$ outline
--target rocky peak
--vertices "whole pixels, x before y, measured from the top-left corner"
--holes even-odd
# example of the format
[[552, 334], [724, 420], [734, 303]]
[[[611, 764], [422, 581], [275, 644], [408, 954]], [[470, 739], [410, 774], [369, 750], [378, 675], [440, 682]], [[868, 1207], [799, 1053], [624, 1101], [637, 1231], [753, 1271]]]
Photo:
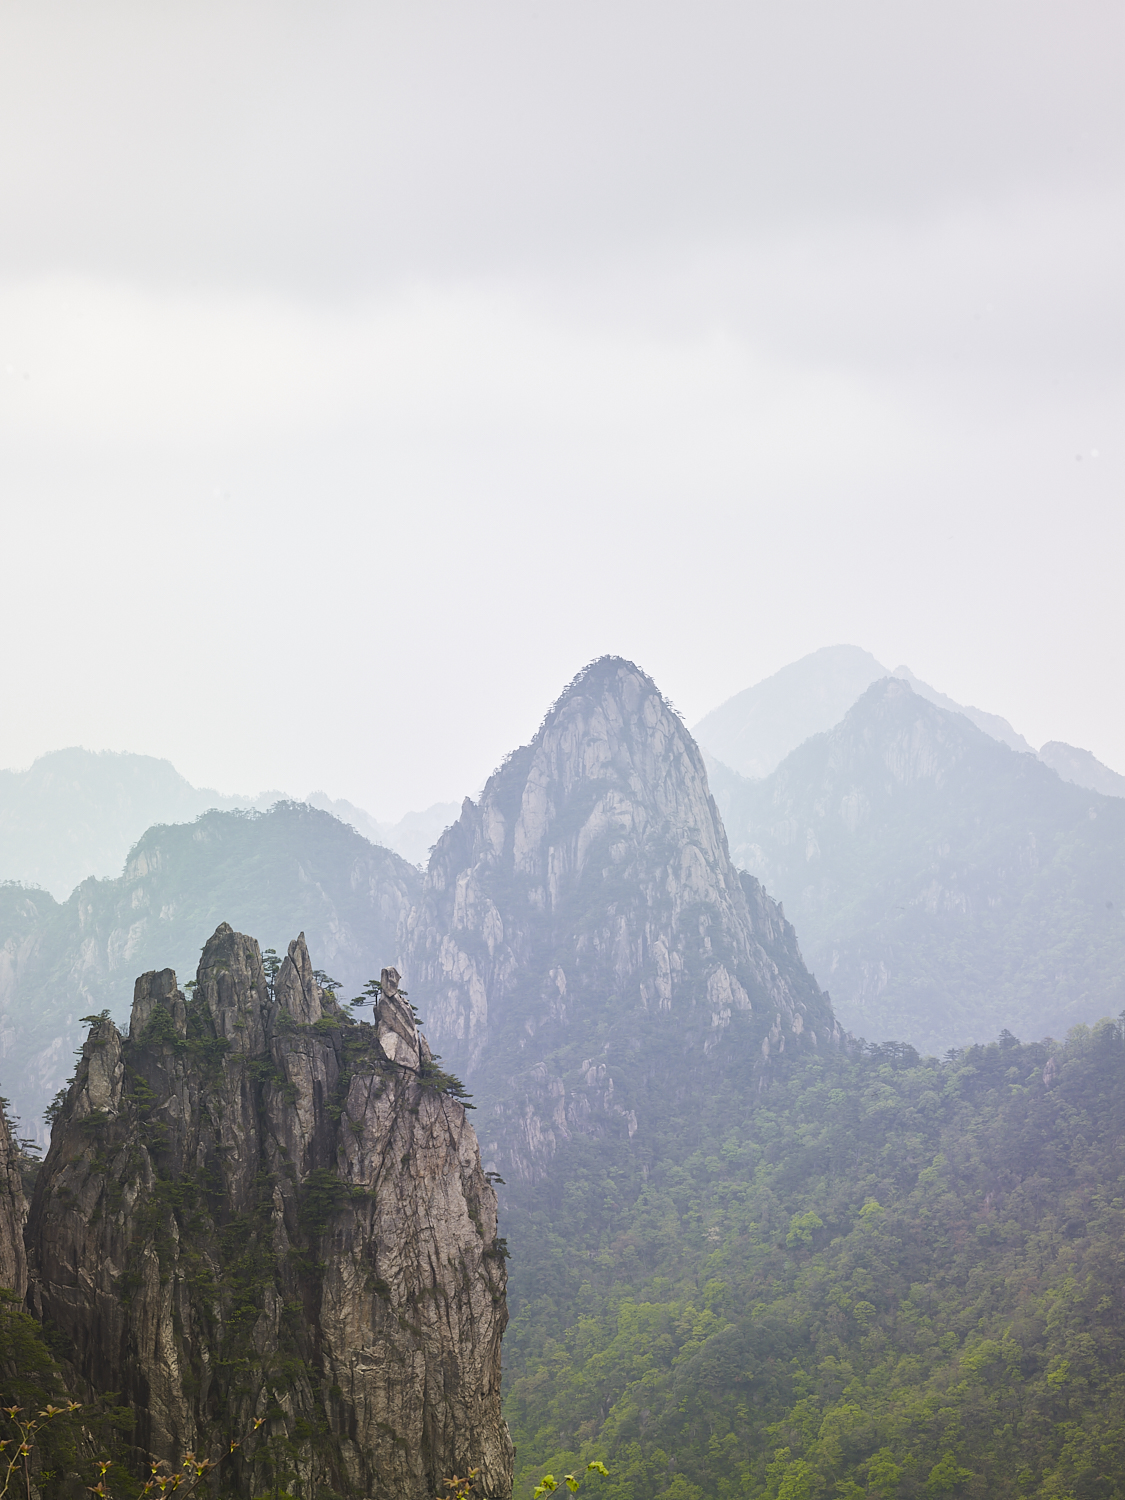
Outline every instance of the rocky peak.
[[[318, 988], [303, 935], [291, 942], [270, 996], [257, 943], [223, 923], [204, 948], [193, 996], [186, 999], [170, 969], [140, 976], [128, 1039], [107, 1019], [92, 1027], [38, 1179], [28, 1226], [32, 1305], [71, 1341], [76, 1388], [120, 1391], [138, 1413], [135, 1458], [149, 1452], [175, 1463], [187, 1449], [223, 1460], [222, 1487], [245, 1497], [275, 1489], [431, 1500], [445, 1475], [479, 1467], [488, 1495], [510, 1495], [512, 1452], [500, 1411], [500, 1339], [506, 1320], [504, 1251], [498, 1238], [495, 1193], [482, 1173], [475, 1137], [445, 1075], [426, 1073], [429, 1052], [394, 984], [388, 985], [376, 1026], [357, 1022]], [[411, 1062], [395, 1050], [410, 1043]]]
[[[561, 694], [532, 742], [509, 757], [434, 848], [420, 904], [409, 918], [407, 977], [426, 993], [428, 1031], [478, 1085], [500, 1038], [554, 1089], [543, 1053], [560, 1044], [589, 1052], [596, 1030], [612, 1019], [634, 1036], [645, 1018], [665, 1017], [686, 1049], [711, 1054], [740, 1015], [766, 1052], [833, 1036], [831, 1009], [804, 969], [794, 943], [780, 964], [757, 935], [761, 902], [753, 909], [732, 861], [699, 748], [652, 680], [631, 662], [609, 656], [592, 664]], [[630, 1114], [619, 1098], [610, 1108]]]
[[381, 969], [380, 996], [376, 1014], [376, 1022], [380, 1044], [390, 1059], [401, 1066], [417, 1069], [421, 1067], [423, 1060], [430, 1061], [429, 1050], [415, 1023], [414, 1015], [400, 986], [401, 976], [394, 967]]

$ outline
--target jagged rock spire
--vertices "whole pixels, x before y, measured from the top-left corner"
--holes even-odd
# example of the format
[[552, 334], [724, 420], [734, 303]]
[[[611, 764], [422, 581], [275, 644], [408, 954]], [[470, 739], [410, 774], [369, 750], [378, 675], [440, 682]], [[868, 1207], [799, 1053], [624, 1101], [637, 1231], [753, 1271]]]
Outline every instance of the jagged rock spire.
[[597, 1025], [618, 1025], [622, 1034], [655, 1024], [674, 1027], [686, 1052], [714, 1053], [739, 1015], [742, 1036], [766, 1057], [781, 1049], [830, 1041], [836, 1033], [830, 1006], [806, 971], [784, 917], [753, 881], [745, 881], [732, 863], [700, 750], [654, 682], [633, 663], [609, 656], [591, 664], [559, 697], [532, 742], [509, 757], [434, 848], [421, 902], [410, 917], [406, 965], [408, 982], [424, 994], [428, 1030], [438, 1047], [474, 1080], [488, 1068], [492, 1038], [502, 1035], [532, 1062], [560, 1045], [592, 1049]]
[[[303, 934], [291, 943], [270, 997], [257, 942], [223, 923], [203, 949], [194, 996], [188, 1002], [170, 970], [143, 975], [136, 983], [131, 1034], [124, 1039], [108, 1019], [93, 1027], [36, 1185], [29, 1223], [32, 1304], [71, 1342], [76, 1389], [119, 1392], [137, 1410], [136, 1448], [177, 1463], [187, 1449], [223, 1461], [222, 1488], [245, 1497], [271, 1488], [269, 1449], [250, 1440], [257, 1418], [267, 1416], [266, 1437], [286, 1440], [303, 1494], [432, 1500], [446, 1475], [479, 1468], [488, 1495], [510, 1496], [513, 1452], [500, 1409], [500, 1339], [506, 1322], [504, 1250], [497, 1238], [497, 1205], [462, 1105], [418, 1068], [429, 1055], [405, 1002], [390, 989], [377, 1026], [358, 1024], [319, 989]], [[408, 1041], [415, 1065], [402, 1066]]]

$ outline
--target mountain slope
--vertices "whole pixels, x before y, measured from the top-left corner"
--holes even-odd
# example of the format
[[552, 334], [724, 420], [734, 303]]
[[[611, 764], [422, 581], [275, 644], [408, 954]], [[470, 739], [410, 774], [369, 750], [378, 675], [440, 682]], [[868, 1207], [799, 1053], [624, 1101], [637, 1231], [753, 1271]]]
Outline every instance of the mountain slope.
[[451, 803], [436, 803], [423, 810], [408, 812], [395, 824], [380, 823], [362, 809], [343, 799], [330, 799], [323, 791], [309, 793], [305, 800], [311, 806], [326, 811], [352, 827], [372, 842], [393, 850], [411, 863], [425, 867], [431, 849], [443, 831], [454, 822], [458, 814], [458, 805]]
[[921, 680], [905, 665], [899, 665], [890, 675], [907, 682], [918, 696], [950, 712], [962, 714], [981, 731], [1018, 752], [1034, 754], [1034, 749], [1023, 736], [1018, 733], [1006, 719], [970, 705], [962, 705]]
[[64, 900], [80, 881], [92, 875], [112, 875], [120, 871], [130, 848], [146, 829], [158, 823], [188, 822], [207, 810], [269, 805], [284, 794], [272, 792], [253, 799], [225, 796], [209, 789], [194, 788], [167, 760], [131, 753], [93, 752], [75, 747], [40, 756], [27, 771], [0, 770], [0, 878], [42, 887]]
[[787, 1049], [830, 1045], [838, 1035], [830, 1008], [805, 970], [791, 929], [755, 881], [744, 881], [733, 866], [698, 748], [650, 679], [630, 662], [605, 657], [582, 672], [551, 709], [534, 741], [509, 757], [434, 849], [418, 907], [411, 917], [403, 974], [423, 1003], [430, 1036], [488, 1107], [478, 1120], [483, 1145], [507, 1171], [530, 1181], [543, 1171], [553, 1152], [574, 1135], [637, 1132], [671, 1073], [704, 1068], [718, 1074], [731, 1054], [766, 1062]]
[[985, 733], [1016, 750], [1034, 754], [1032, 746], [1001, 716], [960, 704], [916, 677], [907, 666], [898, 666], [892, 674], [867, 652], [855, 646], [841, 645], [821, 649], [789, 665], [716, 708], [694, 726], [693, 733], [711, 758], [753, 780], [769, 775], [791, 751], [813, 735], [831, 730], [873, 682], [891, 675], [909, 682], [916, 693], [938, 706], [962, 714]]
[[42, 892], [0, 885], [0, 1081], [27, 1133], [42, 1138], [41, 1111], [70, 1074], [71, 1052], [81, 1038], [80, 1016], [106, 1008], [121, 1023], [127, 1017], [134, 973], [149, 966], [170, 966], [190, 971], [206, 937], [220, 921], [229, 920], [279, 946], [286, 931], [306, 930], [322, 963], [350, 996], [386, 962], [398, 962], [406, 918], [422, 882], [418, 871], [392, 852], [373, 846], [337, 819], [301, 804], [278, 803], [267, 813], [209, 812], [191, 824], [151, 828], [131, 851], [125, 872], [118, 880], [86, 880], [61, 905]]
[[696, 1103], [713, 1128], [683, 1137], [680, 1118], [670, 1120], [657, 1156], [642, 1163], [586, 1153], [564, 1184], [546, 1184], [512, 1227], [516, 1291], [505, 1347], [506, 1410], [518, 1450], [517, 1493], [527, 1494], [537, 1460], [558, 1475], [597, 1455], [609, 1464], [604, 1500], [937, 1500], [1097, 1500], [1125, 1494], [1125, 1046], [1120, 1025], [1106, 1021], [1055, 1046], [1020, 1045], [1013, 1036], [938, 1061], [901, 1046], [803, 1055], [780, 1066], [747, 1109], [723, 1111], [702, 1095]]
[[1053, 740], [1040, 747], [1039, 759], [1058, 773], [1063, 779], [1076, 785], [1108, 796], [1125, 797], [1125, 777], [1102, 763], [1091, 752]]
[[711, 756], [743, 775], [754, 779], [769, 775], [790, 751], [810, 737], [835, 725], [870, 684], [887, 675], [887, 671], [870, 653], [849, 644], [822, 648], [730, 698], [693, 726], [693, 735]]
[[872, 685], [837, 728], [802, 745], [765, 781], [754, 783], [718, 770], [713, 780], [737, 860], [782, 898], [815, 974], [830, 990], [842, 1024], [869, 1037], [893, 1036], [935, 1051], [996, 1035], [1003, 1027], [1022, 1034], [1063, 1033], [1071, 1024], [1122, 1010], [1125, 997], [1125, 803], [1065, 783], [1032, 756], [1016, 754], [956, 715], [921, 700], [903, 681], [888, 679]]

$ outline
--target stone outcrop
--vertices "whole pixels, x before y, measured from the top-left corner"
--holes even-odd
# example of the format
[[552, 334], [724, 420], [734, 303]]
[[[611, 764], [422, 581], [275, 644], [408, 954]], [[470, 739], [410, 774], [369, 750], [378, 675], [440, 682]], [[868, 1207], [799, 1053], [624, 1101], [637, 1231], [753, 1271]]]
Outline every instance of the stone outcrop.
[[515, 752], [487, 782], [478, 804], [466, 799], [460, 818], [434, 848], [421, 901], [409, 918], [406, 980], [425, 996], [428, 1033], [486, 1101], [493, 1101], [508, 1121], [490, 1145], [505, 1171], [534, 1175], [559, 1141], [577, 1130], [607, 1125], [635, 1131], [637, 1106], [614, 1083], [614, 1063], [658, 1035], [685, 1055], [718, 1058], [736, 1030], [740, 1050], [750, 1045], [763, 1061], [793, 1046], [813, 1046], [839, 1038], [829, 1004], [805, 970], [790, 926], [755, 881], [744, 883], [730, 857], [701, 753], [678, 716], [648, 677], [630, 662], [607, 657], [586, 668], [552, 708], [532, 743]]
[[134, 978], [141, 971], [168, 965], [182, 973], [193, 971], [202, 946], [222, 919], [279, 949], [299, 927], [307, 932], [319, 965], [341, 982], [345, 996], [355, 994], [383, 962], [401, 962], [401, 939], [421, 885], [421, 873], [389, 850], [376, 847], [329, 814], [299, 804], [279, 803], [267, 813], [209, 812], [194, 823], [152, 827], [133, 848], [121, 878], [83, 882], [65, 903], [57, 904], [45, 892], [0, 886], [0, 1080], [27, 1132], [46, 1148], [43, 1112], [72, 1070], [72, 1058], [86, 1031], [78, 1018], [107, 1009], [121, 1026], [128, 1018]]
[[247, 1496], [281, 1488], [299, 1493], [432, 1500], [445, 1476], [478, 1467], [487, 1496], [511, 1494], [512, 1448], [500, 1411], [500, 1340], [506, 1320], [506, 1269], [493, 1189], [482, 1173], [474, 1134], [394, 984], [386, 984], [373, 1024], [358, 1023], [317, 986], [303, 935], [291, 944], [271, 992], [256, 942], [223, 924], [206, 945], [190, 1000], [167, 969], [138, 979], [128, 1038], [107, 1019], [91, 1028], [36, 1185], [28, 1229], [31, 1305], [71, 1343], [71, 1372], [80, 1389], [119, 1392], [138, 1412], [135, 1450], [176, 1461], [188, 1449], [223, 1462], [220, 1485]]
[[6, 1115], [0, 1109], [0, 1287], [13, 1291], [22, 1298], [26, 1290], [26, 1259], [23, 1234], [27, 1211], [20, 1170], [18, 1146], [11, 1133]]

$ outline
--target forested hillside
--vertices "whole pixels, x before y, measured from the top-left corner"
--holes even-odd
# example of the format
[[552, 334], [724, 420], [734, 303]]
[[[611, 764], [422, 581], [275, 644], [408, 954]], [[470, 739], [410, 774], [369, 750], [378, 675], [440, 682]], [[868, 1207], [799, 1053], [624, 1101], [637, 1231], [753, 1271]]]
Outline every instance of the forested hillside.
[[511, 1245], [513, 1322], [506, 1339], [507, 1412], [517, 1444], [517, 1494], [525, 1493], [537, 1463], [559, 1471], [598, 1455], [611, 1464], [605, 1500], [718, 1500], [844, 1496], [1110, 1497], [1125, 1493], [1125, 1045], [1120, 1025], [1107, 1021], [1059, 1046], [1021, 1045], [1012, 1036], [935, 1061], [895, 1043], [854, 1054], [803, 1055], [759, 1093], [748, 1071], [743, 1086], [670, 1101], [663, 1129], [639, 1151], [611, 1141], [584, 1142], [562, 1157], [539, 1192], [502, 1207]]

